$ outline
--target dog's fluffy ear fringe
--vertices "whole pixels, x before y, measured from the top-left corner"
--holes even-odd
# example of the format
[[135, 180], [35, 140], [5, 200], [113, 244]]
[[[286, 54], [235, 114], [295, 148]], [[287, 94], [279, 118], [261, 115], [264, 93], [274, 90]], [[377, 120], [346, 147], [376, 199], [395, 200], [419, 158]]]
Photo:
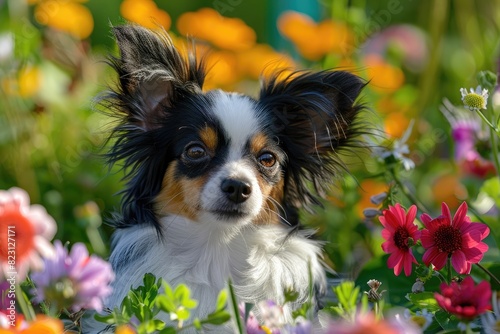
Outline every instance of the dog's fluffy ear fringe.
[[114, 139], [111, 150], [105, 157], [110, 165], [123, 161], [127, 183], [122, 201], [122, 217], [115, 217], [115, 225], [126, 226], [142, 223], [151, 223], [162, 233], [153, 211], [153, 200], [161, 185], [161, 180], [154, 179], [150, 172], [153, 167], [153, 157], [158, 153], [154, 151], [156, 145], [155, 132], [168, 117], [171, 110], [175, 109], [176, 101], [191, 93], [201, 92], [205, 76], [204, 61], [197, 58], [194, 51], [188, 50], [186, 57], [176, 49], [167, 33], [162, 30], [154, 31], [135, 25], [125, 25], [112, 28], [120, 52], [118, 57], [109, 57], [108, 62], [118, 75], [119, 80], [117, 85], [99, 97], [97, 102], [105, 113], [118, 120], [110, 139]]
[[298, 71], [283, 77], [283, 73], [278, 72], [262, 84], [259, 103], [265, 108], [270, 108], [274, 113], [275, 119], [274, 126], [281, 144], [285, 147], [288, 157], [285, 179], [285, 205], [292, 211], [287, 214], [295, 218], [300, 207], [312, 212], [314, 206], [321, 205], [318, 197], [322, 197], [334, 178], [347, 169], [339, 157], [341, 151], [350, 151], [359, 146], [364, 146], [359, 139], [360, 134], [369, 133], [369, 127], [360, 120], [359, 113], [364, 109], [363, 105], [355, 102], [366, 83], [358, 77], [350, 73], [342, 71], [323, 71], [314, 73], [302, 71]]

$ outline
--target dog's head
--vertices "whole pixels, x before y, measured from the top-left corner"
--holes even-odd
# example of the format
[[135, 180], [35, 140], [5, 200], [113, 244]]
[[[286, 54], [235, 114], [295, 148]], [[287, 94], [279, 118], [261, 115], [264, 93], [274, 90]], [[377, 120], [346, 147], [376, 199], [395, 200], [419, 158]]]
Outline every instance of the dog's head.
[[249, 223], [258, 224], [280, 223], [297, 224], [297, 212], [300, 207], [310, 208], [319, 203], [317, 198], [343, 166], [337, 156], [338, 150], [348, 146], [356, 131], [355, 119], [362, 106], [353, 104], [364, 85], [358, 77], [343, 71], [296, 72], [278, 81], [279, 73], [264, 82], [258, 99], [218, 90], [203, 92], [202, 88], [205, 75], [203, 64], [193, 53], [184, 58], [175, 48], [166, 33], [151, 31], [141, 27], [129, 25], [114, 28], [121, 56], [110, 61], [119, 75], [119, 86], [103, 98], [120, 122], [113, 132], [116, 139], [108, 156], [111, 163], [123, 160], [126, 171], [127, 186], [124, 192], [122, 217], [118, 225], [149, 223], [162, 230], [158, 217], [166, 215], [179, 215], [197, 222], [231, 227]]

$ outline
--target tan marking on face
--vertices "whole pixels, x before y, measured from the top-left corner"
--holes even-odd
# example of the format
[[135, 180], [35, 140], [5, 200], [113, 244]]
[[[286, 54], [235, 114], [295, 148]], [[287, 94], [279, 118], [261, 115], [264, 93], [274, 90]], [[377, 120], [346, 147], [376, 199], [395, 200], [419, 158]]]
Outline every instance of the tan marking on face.
[[264, 199], [261, 211], [254, 221], [254, 224], [259, 225], [276, 224], [280, 224], [280, 218], [279, 214], [280, 206], [283, 200], [284, 192], [284, 180], [282, 177], [279, 182], [273, 186], [269, 184], [261, 178], [259, 178], [258, 182]]
[[252, 137], [250, 141], [250, 152], [254, 154], [257, 154], [262, 151], [262, 149], [266, 147], [269, 141], [268, 137], [262, 133], [258, 133]]
[[216, 150], [218, 143], [218, 137], [216, 131], [212, 128], [208, 126], [204, 127], [199, 133], [200, 138], [209, 150], [213, 151], [212, 152]]
[[171, 163], [166, 172], [162, 183], [162, 189], [155, 200], [155, 210], [158, 215], [180, 215], [196, 222], [200, 205], [200, 198], [201, 190], [206, 180], [202, 177], [192, 179], [188, 179], [183, 177], [175, 177], [175, 170], [178, 162]]

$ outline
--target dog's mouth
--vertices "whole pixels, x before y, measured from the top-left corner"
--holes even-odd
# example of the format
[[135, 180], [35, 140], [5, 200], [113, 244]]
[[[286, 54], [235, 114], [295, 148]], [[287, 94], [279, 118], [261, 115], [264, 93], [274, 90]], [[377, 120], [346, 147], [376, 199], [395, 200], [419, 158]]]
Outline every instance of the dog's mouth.
[[217, 209], [219, 210], [214, 210], [210, 211], [212, 214], [217, 216], [222, 219], [234, 219], [241, 218], [247, 215], [248, 214], [240, 210], [234, 209]]

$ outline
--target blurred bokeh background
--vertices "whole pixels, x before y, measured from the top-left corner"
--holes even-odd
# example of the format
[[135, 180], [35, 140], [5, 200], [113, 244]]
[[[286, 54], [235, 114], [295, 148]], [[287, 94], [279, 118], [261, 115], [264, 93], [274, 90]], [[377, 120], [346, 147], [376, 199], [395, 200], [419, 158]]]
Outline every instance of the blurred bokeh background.
[[[0, 0], [0, 190], [16, 186], [28, 190], [33, 203], [42, 203], [59, 224], [57, 239], [74, 242], [83, 241], [99, 254], [107, 255], [111, 229], [104, 223], [119, 204], [119, 196], [114, 195], [123, 188], [120, 171], [106, 167], [100, 155], [105, 152], [105, 140], [109, 132], [109, 120], [93, 109], [93, 98], [115, 82], [116, 78], [104, 61], [107, 55], [117, 53], [109, 27], [131, 21], [154, 29], [160, 26], [169, 31], [176, 44], [183, 47], [186, 36], [196, 37], [198, 51], [206, 54], [210, 70], [205, 89], [221, 88], [256, 95], [259, 87], [258, 79], [276, 69], [319, 69], [339, 68], [353, 72], [369, 81], [361, 99], [372, 111], [373, 122], [386, 133], [389, 141], [400, 139], [411, 124], [408, 141], [409, 157], [417, 166], [400, 174], [407, 188], [430, 210], [437, 210], [444, 200], [454, 210], [464, 199], [474, 204], [479, 213], [491, 213], [493, 205], [484, 204], [484, 198], [491, 198], [498, 189], [495, 184], [485, 189], [485, 180], [496, 173], [487, 157], [491, 149], [486, 146], [477, 149], [485, 159], [462, 164], [455, 158], [451, 124], [440, 110], [446, 97], [455, 106], [461, 106], [460, 87], [477, 87], [476, 72], [487, 70], [497, 73], [500, 51], [500, 1], [441, 0], [437, 1], [386, 0], [380, 1], [352, 0], [213, 0], [207, 1], [137, 0]], [[382, 255], [378, 220], [365, 217], [363, 209], [377, 206], [370, 202], [370, 196], [393, 189], [394, 184], [385, 177], [387, 170], [368, 154], [346, 159], [351, 174], [337, 180], [325, 203], [325, 212], [304, 218], [326, 241], [327, 260], [336, 271], [356, 277], [364, 264]], [[484, 218], [493, 226], [489, 243], [494, 246], [499, 225], [497, 212]], [[391, 194], [407, 205], [414, 204], [400, 192]], [[499, 256], [497, 248], [490, 257]]]

